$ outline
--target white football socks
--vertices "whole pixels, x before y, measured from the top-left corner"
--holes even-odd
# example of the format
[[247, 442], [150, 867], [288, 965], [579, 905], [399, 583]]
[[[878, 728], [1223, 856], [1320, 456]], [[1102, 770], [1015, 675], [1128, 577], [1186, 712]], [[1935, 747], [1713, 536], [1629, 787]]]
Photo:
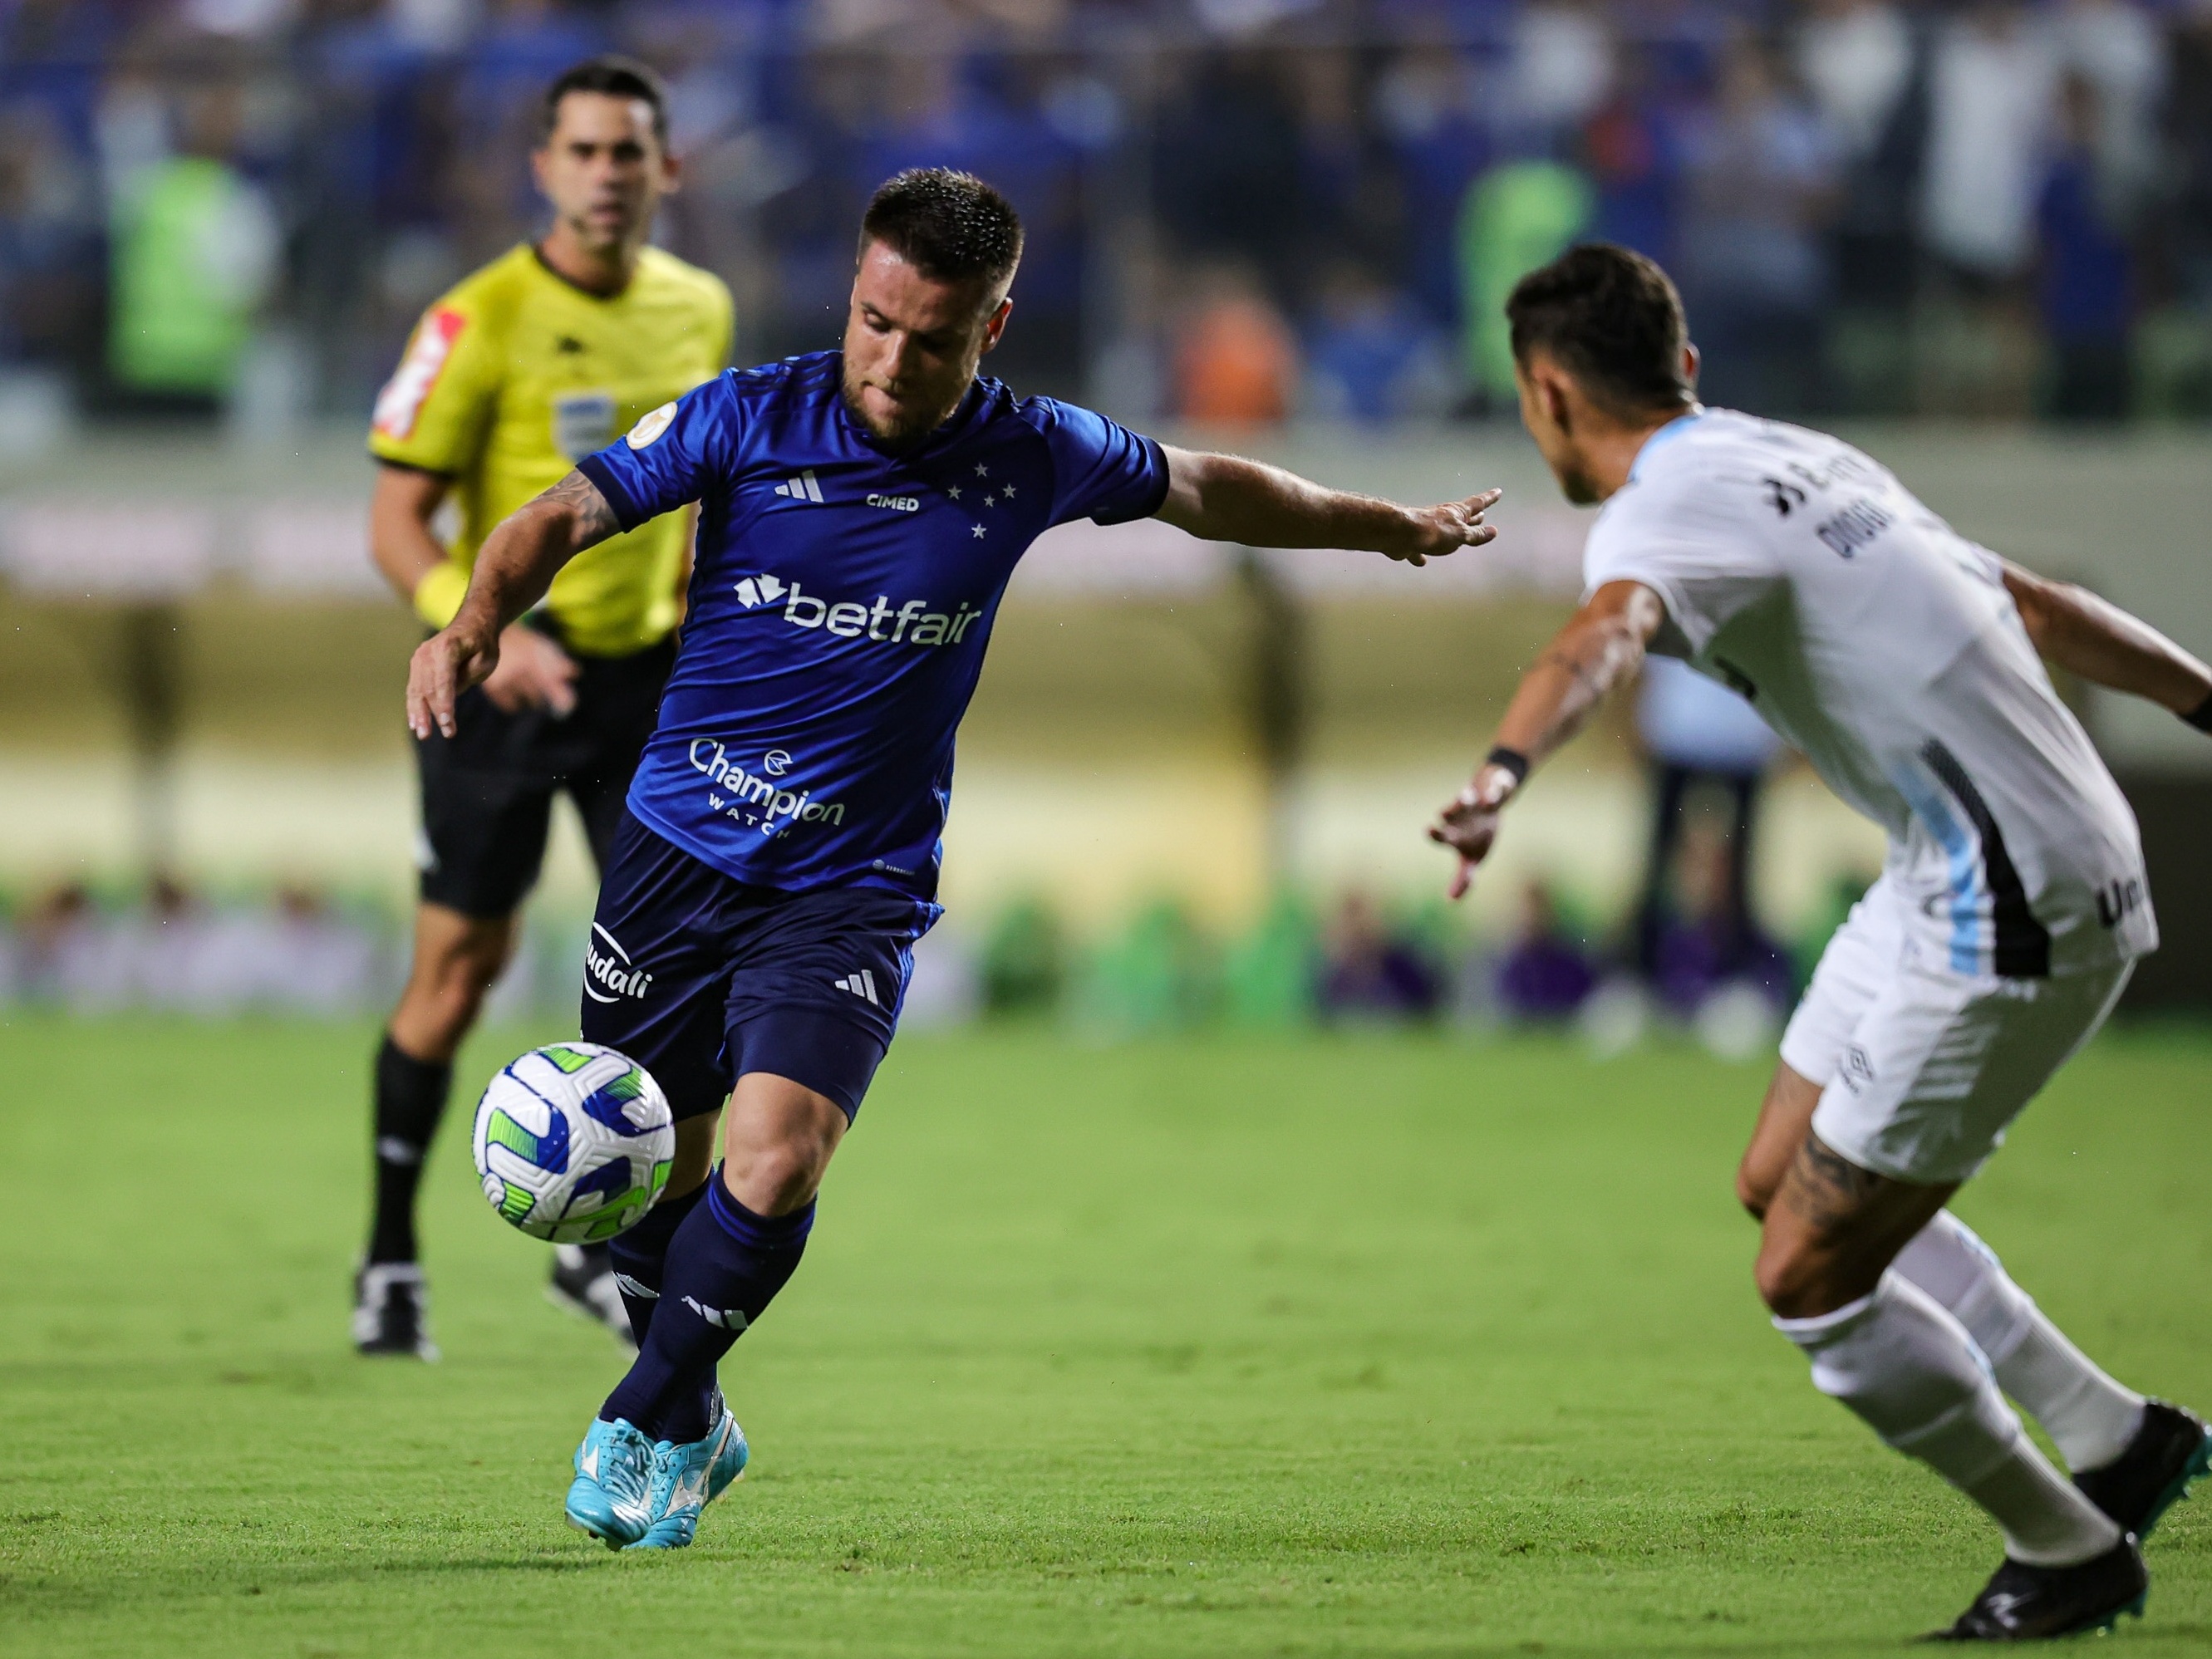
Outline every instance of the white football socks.
[[2142, 1421], [2144, 1397], [2118, 1383], [2078, 1349], [2010, 1278], [1992, 1250], [1965, 1224], [1945, 1210], [1909, 1243], [1893, 1264], [1893, 1271], [1924, 1291], [1957, 1318], [1991, 1363], [1999, 1386], [2045, 1430], [2074, 1473], [2099, 1468], [2118, 1458], [2132, 1441]]
[[1810, 1357], [1814, 1386], [1847, 1406], [1892, 1447], [1929, 1465], [1984, 1509], [2001, 1527], [2010, 1559], [2038, 1566], [2078, 1565], [2111, 1550], [2121, 1532], [2042, 1456], [2002, 1395], [1973, 1340], [1961, 1323], [1922, 1289], [1891, 1272], [1871, 1295], [1826, 1315], [1772, 1322]]

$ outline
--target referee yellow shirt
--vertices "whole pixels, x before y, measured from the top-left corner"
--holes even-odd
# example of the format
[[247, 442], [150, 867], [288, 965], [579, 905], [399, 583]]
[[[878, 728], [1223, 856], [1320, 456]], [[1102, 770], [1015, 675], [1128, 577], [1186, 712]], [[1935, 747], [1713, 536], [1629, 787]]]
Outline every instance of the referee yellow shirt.
[[[615, 297], [597, 297], [562, 279], [526, 244], [471, 275], [428, 309], [376, 404], [368, 447], [378, 459], [451, 477], [461, 520], [449, 556], [465, 574], [495, 524], [565, 476], [577, 459], [605, 447], [644, 415], [720, 373], [731, 350], [733, 315], [730, 293], [718, 278], [653, 247], [643, 250], [630, 284]], [[546, 601], [563, 640], [574, 652], [601, 658], [630, 655], [659, 641], [675, 628], [687, 516], [670, 514], [583, 552], [556, 576]]]

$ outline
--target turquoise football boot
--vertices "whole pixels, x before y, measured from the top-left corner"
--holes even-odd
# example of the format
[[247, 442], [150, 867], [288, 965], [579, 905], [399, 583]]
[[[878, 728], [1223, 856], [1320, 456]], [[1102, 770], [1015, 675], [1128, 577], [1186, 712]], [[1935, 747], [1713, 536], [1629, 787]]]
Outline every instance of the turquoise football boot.
[[656, 1461], [653, 1443], [628, 1421], [594, 1419], [574, 1456], [575, 1476], [565, 1500], [566, 1518], [570, 1525], [617, 1550], [637, 1541], [647, 1530]]
[[692, 1544], [702, 1510], [744, 1474], [750, 1450], [741, 1429], [717, 1395], [715, 1403], [720, 1419], [705, 1437], [688, 1444], [663, 1442], [655, 1446], [647, 1510], [649, 1521], [641, 1536], [629, 1548], [676, 1549]]

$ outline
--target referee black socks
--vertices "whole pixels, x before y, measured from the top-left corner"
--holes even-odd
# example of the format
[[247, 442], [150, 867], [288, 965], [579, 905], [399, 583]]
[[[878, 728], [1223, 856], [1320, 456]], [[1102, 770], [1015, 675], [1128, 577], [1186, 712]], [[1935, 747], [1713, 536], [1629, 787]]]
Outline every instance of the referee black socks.
[[399, 1049], [386, 1033], [375, 1059], [374, 1115], [375, 1184], [374, 1218], [368, 1258], [371, 1264], [416, 1261], [415, 1200], [427, 1153], [444, 1109], [451, 1083], [451, 1064], [418, 1060]]

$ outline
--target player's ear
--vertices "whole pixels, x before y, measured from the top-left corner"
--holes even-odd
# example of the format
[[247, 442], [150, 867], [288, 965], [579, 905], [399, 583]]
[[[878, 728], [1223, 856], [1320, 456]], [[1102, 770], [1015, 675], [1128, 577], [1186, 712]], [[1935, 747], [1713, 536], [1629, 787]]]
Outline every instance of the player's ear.
[[1682, 371], [1685, 383], [1693, 394], [1696, 391], [1701, 364], [1701, 355], [1694, 343], [1685, 341], [1682, 355]]
[[1002, 336], [1012, 307], [1012, 299], [1009, 295], [1001, 298], [985, 320], [982, 351], [988, 352], [995, 348]]
[[659, 167], [659, 193], [663, 196], [676, 194], [681, 189], [684, 168], [680, 158], [664, 150], [660, 155]]

